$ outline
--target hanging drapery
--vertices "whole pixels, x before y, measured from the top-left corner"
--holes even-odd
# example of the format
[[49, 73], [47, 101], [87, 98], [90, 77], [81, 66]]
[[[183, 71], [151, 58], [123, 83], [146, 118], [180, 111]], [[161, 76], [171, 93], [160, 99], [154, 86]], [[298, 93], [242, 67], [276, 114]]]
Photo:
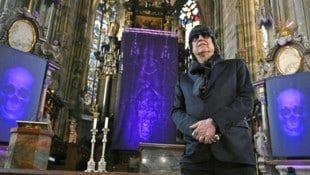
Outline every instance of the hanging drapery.
[[117, 113], [115, 117], [112, 145], [112, 149], [129, 150], [138, 150], [139, 142], [156, 143], [164, 143], [168, 144], [175, 143], [176, 133], [175, 127], [170, 116], [173, 104], [174, 88], [177, 76], [178, 50], [177, 38], [176, 33], [164, 31], [129, 28], [124, 31], [122, 39], [122, 44], [121, 48], [123, 57], [121, 61], [121, 72], [122, 72], [118, 97]]

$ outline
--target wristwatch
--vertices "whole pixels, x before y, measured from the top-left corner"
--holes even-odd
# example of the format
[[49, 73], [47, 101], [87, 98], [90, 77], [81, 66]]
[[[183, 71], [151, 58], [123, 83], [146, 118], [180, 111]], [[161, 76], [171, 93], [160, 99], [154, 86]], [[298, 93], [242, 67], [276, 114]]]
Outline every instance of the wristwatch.
[[26, 52], [30, 52], [33, 48], [36, 42], [37, 38], [37, 32], [36, 32], [34, 24], [30, 21], [26, 19], [19, 19], [15, 21], [14, 21], [12, 25], [10, 27], [8, 31], [8, 43], [10, 47], [15, 48], [22, 51]]

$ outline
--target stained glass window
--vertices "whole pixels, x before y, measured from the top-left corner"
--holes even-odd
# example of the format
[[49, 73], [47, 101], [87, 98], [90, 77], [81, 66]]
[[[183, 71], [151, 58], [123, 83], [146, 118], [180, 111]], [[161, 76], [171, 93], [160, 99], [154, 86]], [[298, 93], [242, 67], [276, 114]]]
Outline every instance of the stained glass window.
[[90, 52], [89, 63], [89, 67], [87, 81], [87, 86], [85, 98], [85, 102], [87, 105], [91, 105], [96, 104], [97, 94], [98, 83], [99, 79], [98, 74], [98, 69], [100, 65], [100, 61], [96, 58], [96, 53], [97, 53], [102, 50], [102, 46], [108, 43], [107, 38], [107, 23], [108, 23], [104, 13], [105, 11], [105, 5], [102, 1], [98, 6], [95, 18], [93, 30], [92, 34], [92, 38]]
[[196, 1], [194, 0], [188, 0], [184, 5], [182, 9], [181, 10], [180, 14], [179, 19], [183, 27], [196, 21], [199, 21], [199, 12]]

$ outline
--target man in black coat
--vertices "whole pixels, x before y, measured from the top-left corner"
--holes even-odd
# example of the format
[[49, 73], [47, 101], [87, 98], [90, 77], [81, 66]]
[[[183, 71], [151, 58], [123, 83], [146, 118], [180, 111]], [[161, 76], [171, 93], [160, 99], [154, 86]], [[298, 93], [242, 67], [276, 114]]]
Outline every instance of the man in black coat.
[[191, 31], [189, 37], [189, 44], [194, 58], [191, 66], [189, 72], [179, 76], [175, 88], [175, 97], [172, 114], [172, 117], [177, 127], [184, 135], [185, 149], [180, 162], [182, 175], [256, 175], [254, 149], [250, 134], [249, 127], [245, 118], [252, 109], [253, 104], [254, 92], [248, 70], [244, 62], [240, 59], [232, 59], [224, 60], [219, 54], [219, 50], [216, 44], [214, 32], [208, 27], [201, 25], [197, 25]]

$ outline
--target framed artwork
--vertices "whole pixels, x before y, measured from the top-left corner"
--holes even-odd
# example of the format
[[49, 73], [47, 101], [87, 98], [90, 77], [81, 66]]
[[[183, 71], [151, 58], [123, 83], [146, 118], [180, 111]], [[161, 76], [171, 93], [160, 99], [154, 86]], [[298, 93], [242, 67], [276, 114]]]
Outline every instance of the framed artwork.
[[[40, 104], [41, 93], [44, 83], [47, 64], [47, 60], [32, 54], [12, 48], [6, 45], [1, 44], [0, 47], [0, 107], [0, 143], [9, 143], [10, 137], [10, 129], [17, 127], [17, 121], [27, 121], [32, 122], [37, 120], [37, 115], [39, 110]], [[20, 30], [19, 36], [23, 36]], [[26, 31], [25, 28], [22, 28], [24, 32]]]
[[151, 16], [143, 16], [137, 15], [135, 19], [135, 27], [138, 28], [152, 29], [157, 30], [162, 30], [162, 19], [161, 17]]
[[310, 84], [310, 71], [298, 73], [267, 78], [265, 82], [267, 101], [267, 109], [269, 129], [268, 127], [271, 143], [271, 152], [273, 157], [278, 158], [301, 158], [310, 157], [310, 139], [309, 141], [310, 133], [310, 119], [309, 114], [310, 94], [309, 90]]
[[279, 48], [275, 55], [275, 59], [276, 67], [281, 74], [284, 75], [293, 74], [295, 73], [301, 68], [302, 64], [302, 56], [297, 48], [287, 45], [288, 46], [283, 46]]

